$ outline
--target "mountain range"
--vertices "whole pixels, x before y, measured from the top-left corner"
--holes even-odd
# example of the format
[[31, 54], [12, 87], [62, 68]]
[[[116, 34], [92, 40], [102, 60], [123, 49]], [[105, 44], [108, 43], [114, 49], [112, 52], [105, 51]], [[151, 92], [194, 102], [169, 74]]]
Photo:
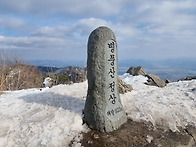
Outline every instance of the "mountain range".
[[[176, 81], [179, 79], [189, 76], [195, 76], [196, 74], [196, 59], [180, 58], [181, 59], [177, 59], [157, 60], [149, 60], [137, 59], [119, 60], [118, 65], [118, 74], [121, 75], [127, 71], [131, 66], [141, 66], [145, 69], [147, 73], [151, 73], [156, 75], [163, 79], [163, 80], [168, 79], [173, 80], [171, 81]], [[66, 61], [48, 60], [36, 60], [32, 61], [29, 61], [34, 65], [36, 65], [45, 72], [49, 72], [53, 71], [58, 73], [66, 71], [70, 66], [77, 67], [81, 67], [85, 68], [86, 66], [86, 62], [82, 61]]]

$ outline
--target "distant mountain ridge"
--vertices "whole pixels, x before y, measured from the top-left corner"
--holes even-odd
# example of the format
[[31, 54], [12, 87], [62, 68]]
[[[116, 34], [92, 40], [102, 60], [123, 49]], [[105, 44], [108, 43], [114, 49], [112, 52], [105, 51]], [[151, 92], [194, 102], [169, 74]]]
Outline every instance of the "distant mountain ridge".
[[60, 68], [54, 67], [41, 66], [37, 66], [39, 71], [45, 74], [46, 73], [50, 72], [54, 72]]
[[60, 67], [58, 68], [63, 67], [71, 66], [78, 67], [85, 67], [86, 65], [86, 61], [79, 60], [77, 61], [68, 61], [52, 60], [29, 60], [31, 61], [27, 61], [27, 62], [32, 64], [33, 65], [45, 67]]
[[[162, 78], [163, 79], [169, 79], [173, 81], [176, 81], [180, 79], [184, 78], [188, 76], [195, 76], [196, 74], [196, 59], [180, 58], [178, 59], [156, 60], [150, 59], [152, 60], [138, 59], [131, 59], [125, 60], [123, 59], [119, 60], [118, 65], [118, 74], [121, 75], [125, 73], [131, 66], [143, 66], [147, 73], [152, 73]], [[38, 65], [42, 72], [50, 72], [52, 71], [57, 73], [61, 71], [61, 72], [66, 71], [69, 66], [76, 67], [86, 67], [85, 61], [62, 61], [44, 60], [35, 61], [31, 63], [37, 63], [33, 65]]]
[[192, 70], [196, 70], [196, 59], [190, 58], [191, 59], [185, 58], [181, 58], [183, 59], [173, 59], [157, 60], [152, 60], [154, 59], [149, 60], [137, 59], [133, 59], [123, 60], [119, 61], [119, 67], [125, 67], [130, 66], [131, 63], [131, 66], [139, 66], [139, 65], [145, 68], [152, 69], [158, 69], [162, 68], [167, 69], [165, 68], [174, 69], [181, 69], [179, 68], [183, 69]]
[[68, 66], [59, 68], [57, 67], [50, 67], [42, 66], [38, 66], [38, 70], [44, 74], [49, 73], [53, 73], [58, 75], [59, 74], [64, 74], [66, 72], [69, 77], [69, 80], [75, 83], [81, 82], [86, 80], [87, 75], [86, 68], [78, 67]]

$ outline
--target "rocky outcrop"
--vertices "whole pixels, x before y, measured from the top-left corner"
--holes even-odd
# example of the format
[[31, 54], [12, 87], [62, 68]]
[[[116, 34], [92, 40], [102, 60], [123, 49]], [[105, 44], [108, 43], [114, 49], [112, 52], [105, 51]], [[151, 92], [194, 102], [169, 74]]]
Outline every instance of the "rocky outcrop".
[[185, 78], [183, 78], [177, 81], [184, 81], [196, 79], [196, 76], [188, 76]]
[[157, 76], [152, 74], [148, 74], [145, 76], [149, 78], [148, 79], [147, 83], [144, 84], [155, 86], [162, 87], [166, 86], [166, 83], [161, 79]]
[[148, 81], [144, 84], [160, 87], [162, 87], [166, 86], [166, 83], [170, 83], [171, 81], [167, 79], [168, 80], [164, 81], [157, 76], [153, 74], [147, 74], [144, 69], [144, 68], [140, 66], [136, 67], [133, 66], [129, 68], [127, 72], [128, 73], [131, 75], [135, 76], [142, 75], [148, 77]]
[[127, 72], [128, 73], [134, 76], [141, 75], [145, 76], [146, 74], [146, 73], [143, 67], [140, 66], [136, 67], [133, 66], [129, 68]]
[[66, 71], [69, 77], [69, 80], [73, 82], [74, 83], [79, 83], [85, 81], [87, 78], [87, 73], [85, 68], [77, 67], [75, 67], [69, 66]]
[[131, 92], [133, 89], [131, 85], [127, 84], [123, 81], [122, 80], [118, 75], [118, 83], [119, 89], [119, 93], [122, 94], [129, 92]]

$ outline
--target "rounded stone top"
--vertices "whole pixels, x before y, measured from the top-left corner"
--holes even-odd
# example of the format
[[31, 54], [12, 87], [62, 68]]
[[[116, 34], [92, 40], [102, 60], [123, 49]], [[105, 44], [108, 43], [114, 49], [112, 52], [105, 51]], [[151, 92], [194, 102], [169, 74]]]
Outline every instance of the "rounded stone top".
[[113, 32], [111, 29], [105, 26], [101, 26], [97, 28], [92, 32], [99, 30], [102, 31], [109, 31]]
[[109, 40], [107, 39], [115, 40], [116, 42], [116, 38], [113, 31], [109, 28], [105, 26], [101, 26], [97, 28], [93, 31], [92, 32], [89, 37], [89, 42], [92, 38], [92, 40], [98, 40], [96, 41], [101, 40]]

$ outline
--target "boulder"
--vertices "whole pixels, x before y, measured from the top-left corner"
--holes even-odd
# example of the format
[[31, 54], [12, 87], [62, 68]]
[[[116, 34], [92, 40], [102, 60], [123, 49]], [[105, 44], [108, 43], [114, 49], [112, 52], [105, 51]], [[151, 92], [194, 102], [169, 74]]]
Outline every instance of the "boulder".
[[118, 83], [119, 89], [119, 93], [122, 94], [129, 92], [131, 92], [133, 89], [131, 85], [127, 84], [123, 81], [122, 80], [118, 75]]
[[127, 72], [128, 73], [134, 76], [143, 75], [143, 76], [147, 74], [146, 73], [143, 67], [140, 66], [136, 67], [133, 66], [129, 68]]
[[166, 83], [161, 79], [157, 76], [153, 74], [147, 74], [146, 77], [148, 77], [148, 80], [146, 84], [149, 85], [160, 87], [162, 87], [166, 86]]

